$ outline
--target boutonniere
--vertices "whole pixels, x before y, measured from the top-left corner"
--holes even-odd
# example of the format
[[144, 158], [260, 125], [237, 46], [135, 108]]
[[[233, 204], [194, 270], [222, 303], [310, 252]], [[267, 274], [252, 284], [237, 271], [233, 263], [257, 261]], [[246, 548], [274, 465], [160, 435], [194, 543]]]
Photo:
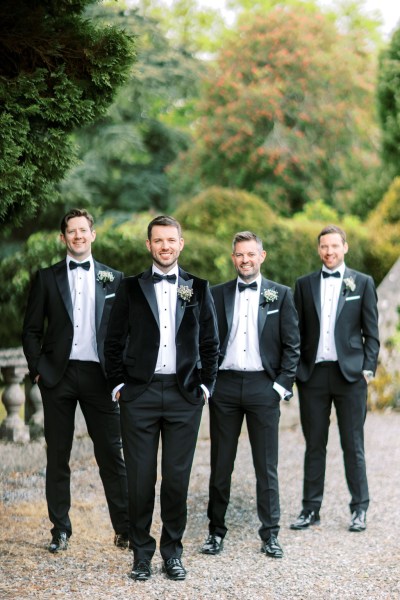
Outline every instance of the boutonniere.
[[115, 278], [112, 272], [108, 271], [99, 271], [97, 277], [97, 281], [101, 283], [103, 283], [103, 288], [108, 283], [109, 283], [113, 282]]
[[180, 285], [177, 289], [177, 293], [178, 297], [182, 300], [182, 308], [184, 303], [184, 302], [188, 302], [191, 298], [193, 294], [193, 289], [189, 287], [184, 285]]
[[344, 294], [347, 290], [348, 291], [354, 292], [356, 288], [356, 285], [354, 280], [353, 277], [349, 276], [351, 277], [345, 278], [343, 279], [344, 289]]
[[264, 299], [262, 304], [264, 305], [268, 303], [272, 303], [278, 299], [278, 291], [275, 289], [270, 288], [268, 289], [264, 289], [262, 293], [262, 295], [263, 299]]

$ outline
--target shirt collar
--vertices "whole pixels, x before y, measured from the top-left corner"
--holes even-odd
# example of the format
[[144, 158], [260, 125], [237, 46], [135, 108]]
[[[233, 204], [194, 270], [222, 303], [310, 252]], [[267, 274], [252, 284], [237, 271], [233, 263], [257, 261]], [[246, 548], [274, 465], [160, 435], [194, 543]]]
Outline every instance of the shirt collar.
[[339, 272], [342, 278], [343, 278], [344, 272], [346, 268], [345, 263], [342, 263], [339, 267], [333, 270], [331, 270], [325, 267], [323, 264], [322, 271], [329, 273]]
[[179, 268], [177, 264], [167, 273], [164, 272], [160, 270], [157, 266], [153, 264], [152, 269], [152, 273], [157, 273], [161, 275], [161, 276], [166, 275], [176, 275], [178, 281], [179, 273]]
[[261, 272], [252, 282], [244, 281], [239, 275], [237, 278], [237, 283], [241, 282], [242, 283], [246, 285], [249, 283], [253, 283], [254, 280], [257, 284], [257, 290], [260, 290], [261, 288], [261, 283], [262, 277]]
[[93, 259], [92, 255], [89, 255], [88, 257], [81, 261], [77, 260], [69, 255], [66, 255], [67, 267], [69, 267], [69, 263], [72, 261], [78, 264], [87, 262], [88, 260], [90, 263], [92, 268], [93, 264]]

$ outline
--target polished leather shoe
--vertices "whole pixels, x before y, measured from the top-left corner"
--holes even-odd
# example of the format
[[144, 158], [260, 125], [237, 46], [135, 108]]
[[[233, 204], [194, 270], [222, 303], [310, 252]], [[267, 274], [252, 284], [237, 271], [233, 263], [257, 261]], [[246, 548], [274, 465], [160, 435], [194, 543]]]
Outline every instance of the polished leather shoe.
[[130, 547], [129, 542], [129, 537], [128, 533], [116, 533], [114, 537], [114, 545], [119, 548], [124, 549], [128, 549], [126, 548]]
[[201, 551], [202, 554], [217, 555], [222, 551], [223, 547], [223, 538], [220, 536], [214, 534], [210, 534], [203, 545]]
[[133, 580], [138, 581], [146, 581], [150, 578], [152, 573], [151, 568], [151, 561], [148, 559], [136, 559], [134, 561], [132, 570], [130, 576]]
[[56, 553], [60, 551], [66, 550], [68, 546], [68, 536], [66, 532], [61, 531], [54, 534], [48, 549], [51, 553]]
[[168, 578], [172, 580], [179, 581], [185, 580], [186, 576], [186, 571], [183, 566], [181, 560], [178, 558], [170, 558], [164, 562], [164, 570]]
[[303, 509], [300, 514], [297, 518], [295, 522], [290, 525], [290, 528], [294, 530], [300, 530], [305, 529], [313, 525], [317, 525], [320, 523], [320, 519], [319, 512], [313, 510]]
[[360, 532], [365, 530], [367, 525], [366, 524], [366, 511], [362, 509], [356, 509], [352, 514], [351, 520], [349, 528], [349, 531], [354, 532]]
[[273, 558], [283, 558], [283, 550], [278, 541], [276, 536], [272, 534], [269, 539], [264, 542], [261, 548], [261, 552], [265, 553], [267, 555]]

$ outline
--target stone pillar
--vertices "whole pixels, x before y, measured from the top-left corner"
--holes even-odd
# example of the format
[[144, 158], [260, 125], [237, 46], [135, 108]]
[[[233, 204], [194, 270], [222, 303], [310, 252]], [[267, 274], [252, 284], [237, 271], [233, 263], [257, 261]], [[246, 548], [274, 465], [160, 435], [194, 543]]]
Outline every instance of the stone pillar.
[[42, 399], [40, 390], [37, 384], [32, 384], [29, 377], [25, 377], [25, 421], [29, 427], [31, 439], [43, 436], [44, 432], [44, 416]]
[[30, 441], [29, 427], [23, 421], [19, 415], [21, 407], [25, 404], [25, 395], [21, 385], [22, 384], [27, 371], [26, 367], [10, 366], [1, 367], [1, 372], [4, 380], [5, 388], [2, 395], [2, 401], [7, 411], [7, 415], [0, 426], [0, 439], [15, 442], [25, 443]]

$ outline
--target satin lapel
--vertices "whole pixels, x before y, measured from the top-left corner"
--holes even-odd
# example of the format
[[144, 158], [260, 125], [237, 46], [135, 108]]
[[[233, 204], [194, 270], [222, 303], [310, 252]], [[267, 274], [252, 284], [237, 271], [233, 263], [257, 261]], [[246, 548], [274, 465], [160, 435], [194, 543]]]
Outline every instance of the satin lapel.
[[69, 286], [66, 259], [53, 267], [56, 281], [57, 285], [71, 321], [73, 324], [73, 308], [71, 295]]
[[227, 343], [229, 339], [230, 333], [232, 327], [234, 311], [236, 290], [237, 285], [237, 281], [236, 279], [224, 285], [223, 291], [225, 312], [227, 324], [227, 333], [226, 338], [224, 341], [224, 348], [221, 350], [225, 351]]
[[319, 271], [310, 277], [310, 283], [311, 291], [316, 310], [318, 315], [319, 321], [321, 321], [321, 289], [320, 291], [321, 272]]
[[145, 297], [148, 302], [158, 326], [160, 326], [159, 322], [159, 318], [157, 300], [154, 288], [154, 284], [151, 276], [152, 274], [152, 268], [143, 273], [142, 277], [138, 280], [141, 288]]
[[100, 282], [97, 279], [98, 272], [104, 267], [105, 270], [105, 266], [101, 264], [94, 260], [95, 274], [95, 322], [96, 332], [98, 332], [100, 325], [102, 317], [104, 307], [106, 292], [106, 287]]
[[266, 320], [269, 309], [269, 303], [263, 302], [263, 290], [268, 288], [270, 285], [269, 281], [262, 276], [261, 283], [261, 287], [259, 295], [258, 323], [258, 335], [260, 340], [261, 338], [262, 332], [265, 325]]
[[[338, 301], [335, 321], [336, 323], [338, 319], [343, 308], [344, 307], [349, 290], [346, 290], [346, 289], [343, 283], [342, 284], [342, 285]], [[344, 279], [351, 276], [351, 271], [347, 268], [345, 268], [343, 279]]]
[[[176, 307], [175, 332], [177, 333], [181, 324], [184, 315], [186, 303], [187, 302], [183, 302], [179, 297], [177, 298]], [[181, 269], [179, 269], [178, 283], [178, 287], [182, 285], [182, 286], [186, 286], [192, 289], [193, 283], [193, 279], [190, 279], [187, 273]]]

